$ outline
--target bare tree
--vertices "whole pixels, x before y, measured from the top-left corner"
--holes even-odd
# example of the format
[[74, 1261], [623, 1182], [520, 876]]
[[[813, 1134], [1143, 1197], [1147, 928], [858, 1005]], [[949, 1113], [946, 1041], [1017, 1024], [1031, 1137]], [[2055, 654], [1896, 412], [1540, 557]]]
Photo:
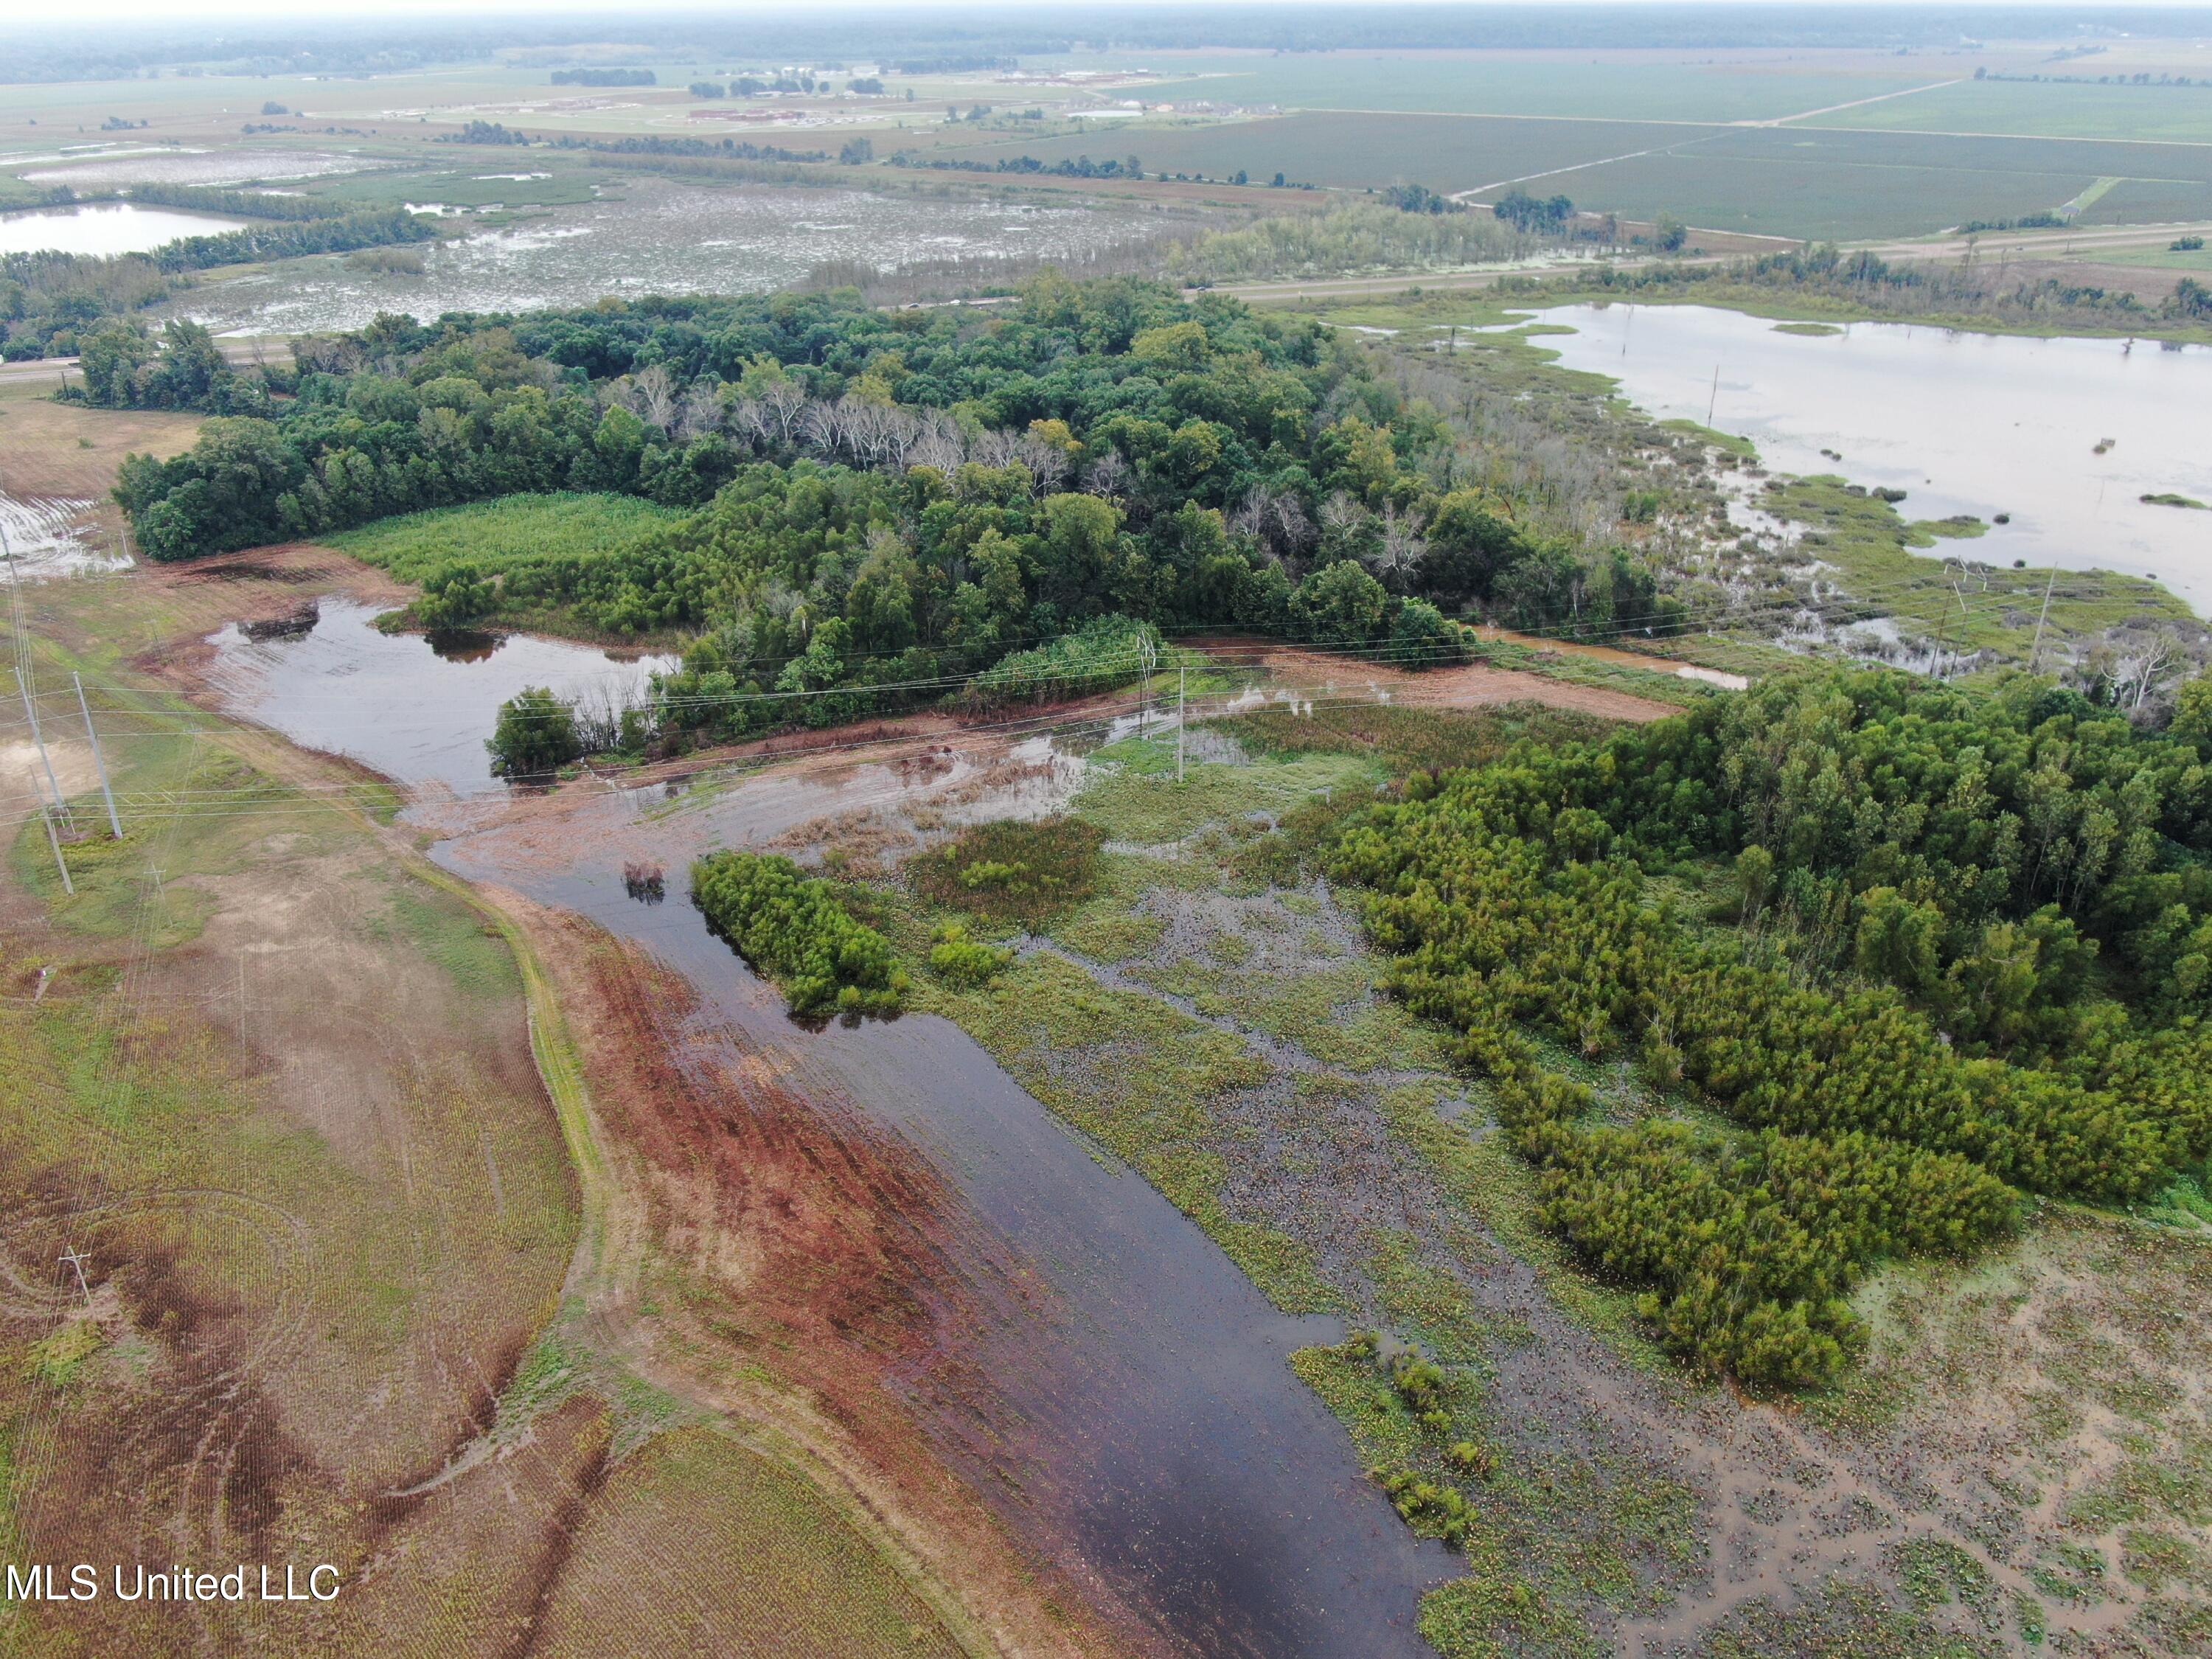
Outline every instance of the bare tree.
[[1118, 451], [1108, 450], [1093, 462], [1085, 476], [1083, 488], [1085, 492], [1111, 501], [1120, 501], [1127, 496], [1131, 470]]
[[771, 437], [777, 445], [787, 447], [792, 444], [796, 426], [809, 401], [801, 386], [786, 377], [769, 380], [761, 388], [757, 401]]
[[998, 428], [988, 428], [976, 435], [970, 447], [970, 458], [986, 466], [1000, 469], [1022, 460], [1018, 434]]
[[1401, 517], [1395, 505], [1386, 505], [1382, 512], [1380, 540], [1361, 556], [1370, 569], [1384, 585], [1401, 593], [1409, 590], [1414, 574], [1427, 554], [1427, 543], [1419, 532], [1419, 526], [1410, 516]]
[[1229, 520], [1231, 528], [1259, 542], [1263, 549], [1278, 561], [1298, 562], [1313, 544], [1317, 532], [1297, 493], [1261, 483], [1254, 485]]
[[739, 397], [730, 404], [728, 413], [729, 429], [749, 447], [757, 449], [764, 448], [772, 441], [775, 428], [773, 418], [760, 401], [754, 398]]
[[907, 464], [929, 465], [950, 476], [965, 461], [967, 452], [966, 438], [956, 420], [944, 411], [933, 410], [921, 417], [917, 434], [907, 455]]
[[1029, 468], [1034, 481], [1034, 489], [1039, 493], [1054, 493], [1063, 486], [1073, 470], [1073, 461], [1066, 449], [1026, 433], [1019, 438], [1017, 447], [1018, 459]]
[[665, 364], [654, 363], [617, 383], [621, 401], [647, 424], [665, 432], [674, 421], [677, 407], [676, 380]]
[[703, 383], [695, 383], [681, 399], [676, 412], [672, 432], [680, 441], [688, 442], [722, 430], [728, 414], [715, 386]]

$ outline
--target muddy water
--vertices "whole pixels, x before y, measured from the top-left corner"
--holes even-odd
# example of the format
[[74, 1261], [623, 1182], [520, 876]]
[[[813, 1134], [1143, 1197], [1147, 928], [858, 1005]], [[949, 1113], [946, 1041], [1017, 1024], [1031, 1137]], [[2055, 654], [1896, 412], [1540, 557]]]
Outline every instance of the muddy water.
[[0, 580], [30, 580], [111, 570], [126, 566], [130, 561], [120, 553], [98, 545], [89, 521], [97, 504], [88, 501], [49, 497], [20, 500], [0, 491], [0, 550], [4, 550], [5, 574]]
[[442, 639], [380, 633], [374, 624], [381, 609], [341, 598], [325, 597], [298, 630], [255, 641], [234, 623], [211, 637], [217, 654], [213, 676], [235, 712], [275, 727], [305, 747], [346, 756], [405, 784], [463, 795], [506, 793], [493, 775], [485, 746], [500, 705], [527, 687], [545, 686], [563, 696], [620, 695], [677, 660], [670, 657], [620, 658], [591, 647], [526, 635], [465, 635]]
[[[1038, 1292], [957, 1337], [961, 1375], [990, 1377], [997, 1397], [981, 1402], [923, 1364], [899, 1386], [946, 1461], [1104, 1606], [1155, 1632], [1168, 1650], [1206, 1655], [1377, 1657], [1430, 1652], [1413, 1628], [1420, 1592], [1453, 1575], [1442, 1547], [1414, 1541], [1363, 1474], [1344, 1431], [1285, 1366], [1292, 1348], [1334, 1336], [1334, 1323], [1277, 1314], [1203, 1233], [1146, 1184], [1072, 1133], [953, 1024], [929, 1016], [808, 1031], [707, 927], [686, 897], [688, 860], [709, 846], [758, 843], [811, 818], [885, 804], [903, 787], [891, 768], [860, 763], [813, 775], [775, 774], [686, 801], [646, 791], [587, 797], [556, 821], [494, 826], [442, 841], [433, 856], [465, 878], [500, 883], [588, 917], [686, 975], [702, 1000], [688, 1037], [757, 1066], [764, 1058], [824, 1114], [854, 1115], [929, 1158], [962, 1197], [979, 1281], [1012, 1259]], [[453, 789], [490, 721], [471, 674], [522, 647], [538, 684], [559, 669], [604, 674], [598, 654], [548, 641], [514, 640], [482, 664], [439, 659], [419, 641], [388, 641], [326, 600], [324, 623], [300, 638], [248, 641], [234, 629], [215, 637], [216, 677], [234, 708], [309, 745], [352, 753], [410, 784]], [[627, 896], [620, 866], [630, 856], [659, 859], [669, 872], [669, 901], [648, 907]], [[973, 769], [964, 760], [934, 786], [960, 786]], [[387, 650], [412, 646], [404, 670], [384, 666]], [[1021, 804], [1049, 805], [1051, 781]]]
[[2212, 611], [2212, 514], [2142, 501], [2164, 492], [2212, 501], [2212, 348], [2118, 340], [1991, 336], [1893, 324], [1855, 323], [1832, 337], [1783, 334], [1770, 320], [1703, 307], [1575, 306], [1537, 313], [1575, 331], [1541, 340], [1567, 367], [1612, 376], [1638, 404], [1662, 416], [1689, 418], [1752, 438], [1767, 465], [1794, 474], [1838, 473], [1856, 483], [1906, 490], [1900, 511], [1911, 519], [2010, 516], [1983, 538], [1932, 549], [1929, 555], [2154, 575], [2203, 613]]

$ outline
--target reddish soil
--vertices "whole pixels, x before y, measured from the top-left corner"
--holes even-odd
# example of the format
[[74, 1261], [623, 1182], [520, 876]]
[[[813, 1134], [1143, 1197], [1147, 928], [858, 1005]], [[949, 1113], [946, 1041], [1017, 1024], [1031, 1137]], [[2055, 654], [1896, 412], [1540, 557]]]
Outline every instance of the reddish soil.
[[1517, 702], [1533, 702], [1630, 721], [1649, 721], [1680, 713], [1675, 707], [1626, 693], [1567, 683], [1541, 675], [1476, 664], [1413, 672], [1254, 637], [1225, 635], [1190, 639], [1183, 642], [1202, 652], [1234, 653], [1238, 660], [1263, 666], [1272, 678], [1286, 687], [1320, 691], [1340, 690], [1349, 692], [1371, 688], [1387, 691], [1393, 702], [1418, 706], [1455, 708], [1492, 707]]
[[[920, 1154], [781, 1080], [769, 1058], [726, 1026], [696, 1031], [697, 1005], [688, 982], [581, 920], [497, 890], [486, 894], [524, 926], [554, 978], [559, 1001], [584, 1060], [601, 1136], [617, 1167], [617, 1205], [637, 1205], [657, 1281], [669, 1265], [680, 1268], [685, 1289], [652, 1311], [600, 1308], [595, 1323], [658, 1383], [702, 1405], [728, 1408], [744, 1368], [766, 1368], [812, 1411], [813, 1421], [778, 1420], [988, 1629], [1008, 1654], [1112, 1653], [1121, 1643], [1079, 1612], [1082, 1599], [1006, 1534], [999, 1522], [929, 1451], [890, 1384], [927, 1370], [933, 1390], [987, 1394], [958, 1360], [978, 1291], [973, 1236], [963, 1237], [957, 1264], [948, 1249], [964, 1224], [944, 1181]], [[1018, 1296], [1006, 1279], [980, 1293]]]

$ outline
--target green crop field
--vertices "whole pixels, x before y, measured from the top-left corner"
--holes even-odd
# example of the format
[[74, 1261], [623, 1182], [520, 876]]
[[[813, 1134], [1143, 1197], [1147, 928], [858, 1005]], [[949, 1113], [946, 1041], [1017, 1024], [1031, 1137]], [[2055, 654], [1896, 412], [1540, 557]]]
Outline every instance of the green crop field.
[[974, 160], [1136, 155], [1146, 170], [1225, 179], [1242, 170], [1257, 182], [1282, 172], [1289, 181], [1347, 190], [1415, 181], [1444, 191], [1478, 189], [1526, 179], [1544, 192], [1563, 191], [1583, 207], [1645, 221], [1666, 211], [1698, 227], [1782, 236], [1850, 239], [1931, 234], [1972, 219], [2002, 219], [2059, 209], [2104, 177], [2121, 179], [2082, 214], [2082, 223], [2156, 222], [2212, 216], [2212, 147], [1777, 127], [1724, 126], [1518, 117], [1319, 112], [1227, 123], [1131, 124], [1066, 137], [1003, 139], [952, 150]]
[[1477, 113], [1710, 122], [1777, 118], [1929, 83], [1966, 71], [1951, 65], [1900, 70], [1891, 59], [1873, 73], [1856, 74], [1793, 64], [1734, 62], [1686, 64], [1612, 54], [1597, 62], [1586, 53], [1540, 53], [1346, 52], [1285, 55], [1218, 52], [1072, 56], [1036, 60], [1036, 67], [1055, 70], [1146, 66], [1169, 77], [1140, 90], [1146, 101], [1206, 100], [1303, 109]]
[[2212, 185], [2212, 146], [2114, 143], [2068, 138], [2016, 138], [1912, 133], [1850, 132], [1803, 127], [1729, 130], [1705, 148], [1750, 161], [1811, 157], [1855, 166], [1929, 168], [1965, 173], [1980, 172], [2172, 180]]
[[586, 555], [611, 551], [682, 515], [629, 495], [563, 493], [517, 495], [389, 518], [327, 538], [328, 543], [406, 581], [418, 583], [449, 564], [466, 560], [489, 573], [525, 559], [556, 555]]
[[2162, 246], [2158, 247], [2108, 251], [2100, 250], [2084, 258], [2097, 264], [2125, 266], [2212, 275], [2212, 248], [2176, 250]]
[[1958, 84], [1819, 116], [1818, 125], [1875, 130], [2130, 141], [2212, 142], [2212, 83], [2182, 86], [2109, 86], [1967, 79]]
[[1696, 227], [1819, 240], [1846, 240], [1934, 233], [1970, 219], [1998, 219], [2055, 209], [2093, 182], [2092, 175], [1982, 173], [1925, 167], [1874, 167], [1808, 156], [1801, 161], [1725, 155], [1702, 147], [1678, 149], [1559, 175], [1546, 188], [1567, 192], [1581, 205], [1647, 221], [1665, 211]]
[[1138, 155], [1146, 171], [1187, 172], [1222, 179], [1241, 169], [1262, 182], [1280, 170], [1290, 181], [1351, 189], [1408, 179], [1441, 189], [1468, 189], [1724, 132], [1727, 129], [1603, 121], [1410, 114], [1313, 113], [1225, 124], [1133, 126], [1073, 137], [1025, 141], [1018, 137], [957, 152], [982, 160], [1030, 154], [1048, 161], [1086, 154], [1097, 156]]
[[2082, 223], [2151, 222], [2212, 216], [2212, 149], [2174, 145], [2118, 145], [2074, 140], [1996, 139], [1901, 133], [1849, 133], [1795, 128], [1730, 129], [1670, 145], [1664, 152], [1559, 175], [1549, 183], [1585, 205], [1643, 218], [1663, 210], [1700, 227], [1815, 237], [1855, 238], [1932, 233], [1972, 219], [2001, 219], [2058, 209], [2104, 177], [2121, 178], [2082, 215]]
[[[481, 207], [497, 203], [509, 207], [574, 205], [595, 200], [594, 185], [606, 181], [604, 173], [595, 179], [586, 168], [564, 158], [554, 159], [541, 150], [531, 150], [508, 163], [477, 160], [460, 167], [432, 167], [343, 175], [313, 187], [308, 193], [380, 207], [434, 202], [451, 206]], [[546, 176], [518, 178], [485, 172], [487, 167], [502, 167], [507, 174], [532, 173]]]
[[2184, 181], [2124, 179], [2083, 211], [2076, 222], [2082, 226], [2196, 222], [2212, 220], [2212, 186]]

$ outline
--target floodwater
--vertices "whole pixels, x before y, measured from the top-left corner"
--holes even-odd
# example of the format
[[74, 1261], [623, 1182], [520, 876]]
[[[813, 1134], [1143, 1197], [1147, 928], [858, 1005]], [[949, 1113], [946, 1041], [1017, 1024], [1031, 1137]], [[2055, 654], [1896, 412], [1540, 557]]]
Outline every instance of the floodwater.
[[[1175, 1651], [1211, 1656], [1382, 1659], [1430, 1653], [1413, 1627], [1420, 1593], [1454, 1574], [1442, 1547], [1414, 1540], [1363, 1473], [1347, 1436], [1285, 1363], [1291, 1350], [1337, 1335], [1334, 1322], [1279, 1315], [1200, 1230], [1152, 1188], [1063, 1126], [957, 1026], [932, 1016], [805, 1030], [684, 900], [690, 857], [710, 846], [757, 844], [809, 819], [883, 804], [902, 790], [893, 769], [860, 762], [830, 772], [784, 772], [671, 804], [660, 790], [615, 791], [577, 802], [556, 834], [499, 826], [444, 840], [432, 855], [455, 872], [583, 914], [684, 975], [702, 999], [689, 1035], [770, 1066], [819, 1109], [897, 1138], [932, 1163], [959, 1196], [979, 1281], [1010, 1261], [1039, 1293], [954, 1336], [960, 1376], [989, 1377], [996, 1397], [981, 1403], [925, 1364], [897, 1384], [935, 1448], [1024, 1537]], [[252, 642], [235, 627], [215, 635], [216, 678], [232, 708], [308, 746], [353, 754], [411, 786], [485, 788], [481, 746], [494, 702], [523, 683], [599, 684], [612, 665], [585, 648], [518, 636], [478, 663], [435, 657], [423, 642], [374, 635], [368, 607], [325, 599], [317, 627], [296, 637]], [[667, 868], [671, 903], [641, 905], [627, 895], [620, 866], [631, 855], [656, 858]]]
[[94, 544], [90, 520], [97, 504], [85, 500], [51, 497], [17, 499], [0, 490], [0, 548], [5, 548], [6, 580], [31, 580], [103, 572], [126, 567], [130, 562], [120, 551]]
[[1992, 336], [1897, 324], [1853, 323], [1831, 337], [1782, 334], [1772, 320], [1705, 307], [1614, 305], [1557, 307], [1537, 314], [1577, 331], [1541, 339], [1567, 368], [1611, 375], [1637, 404], [1661, 418], [1687, 417], [1752, 439], [1768, 468], [1794, 474], [1837, 473], [1856, 484], [1906, 489], [1900, 514], [1929, 520], [1966, 513], [1993, 524], [1984, 538], [1942, 543], [1928, 555], [2154, 576], [2212, 615], [2212, 513], [2145, 503], [2142, 495], [2170, 493], [2212, 502], [2212, 348], [2137, 341]]
[[675, 657], [620, 657], [592, 647], [527, 635], [471, 633], [435, 640], [415, 634], [384, 635], [374, 624], [383, 609], [326, 595], [316, 607], [313, 625], [284, 636], [255, 640], [234, 623], [211, 637], [217, 654], [212, 676], [234, 712], [274, 727], [302, 746], [347, 757], [410, 786], [459, 796], [506, 793], [493, 775], [485, 746], [501, 705], [527, 687], [544, 686], [564, 696], [623, 694], [641, 688], [650, 672], [675, 666]]
[[0, 215], [0, 254], [54, 251], [90, 256], [106, 256], [150, 251], [185, 237], [217, 234], [243, 228], [245, 221], [211, 215], [124, 203], [105, 203]]
[[120, 146], [94, 152], [68, 151], [53, 156], [18, 158], [65, 163], [22, 173], [20, 176], [29, 183], [68, 185], [78, 188], [156, 183], [226, 187], [264, 180], [294, 180], [370, 170], [384, 163], [348, 154], [242, 145], [211, 150], [185, 147]]
[[[219, 331], [301, 331], [357, 328], [385, 311], [429, 320], [447, 311], [490, 312], [588, 305], [606, 295], [757, 293], [799, 282], [819, 264], [853, 261], [880, 270], [941, 258], [1071, 257], [1158, 230], [1161, 221], [1087, 206], [1042, 207], [975, 196], [877, 194], [857, 189], [689, 186], [646, 175], [628, 175], [620, 191], [579, 206], [547, 210], [421, 249], [426, 270], [420, 276], [350, 270], [337, 259], [289, 265], [283, 272], [205, 285], [178, 303], [182, 313]], [[466, 224], [474, 210], [454, 209], [439, 216]]]

